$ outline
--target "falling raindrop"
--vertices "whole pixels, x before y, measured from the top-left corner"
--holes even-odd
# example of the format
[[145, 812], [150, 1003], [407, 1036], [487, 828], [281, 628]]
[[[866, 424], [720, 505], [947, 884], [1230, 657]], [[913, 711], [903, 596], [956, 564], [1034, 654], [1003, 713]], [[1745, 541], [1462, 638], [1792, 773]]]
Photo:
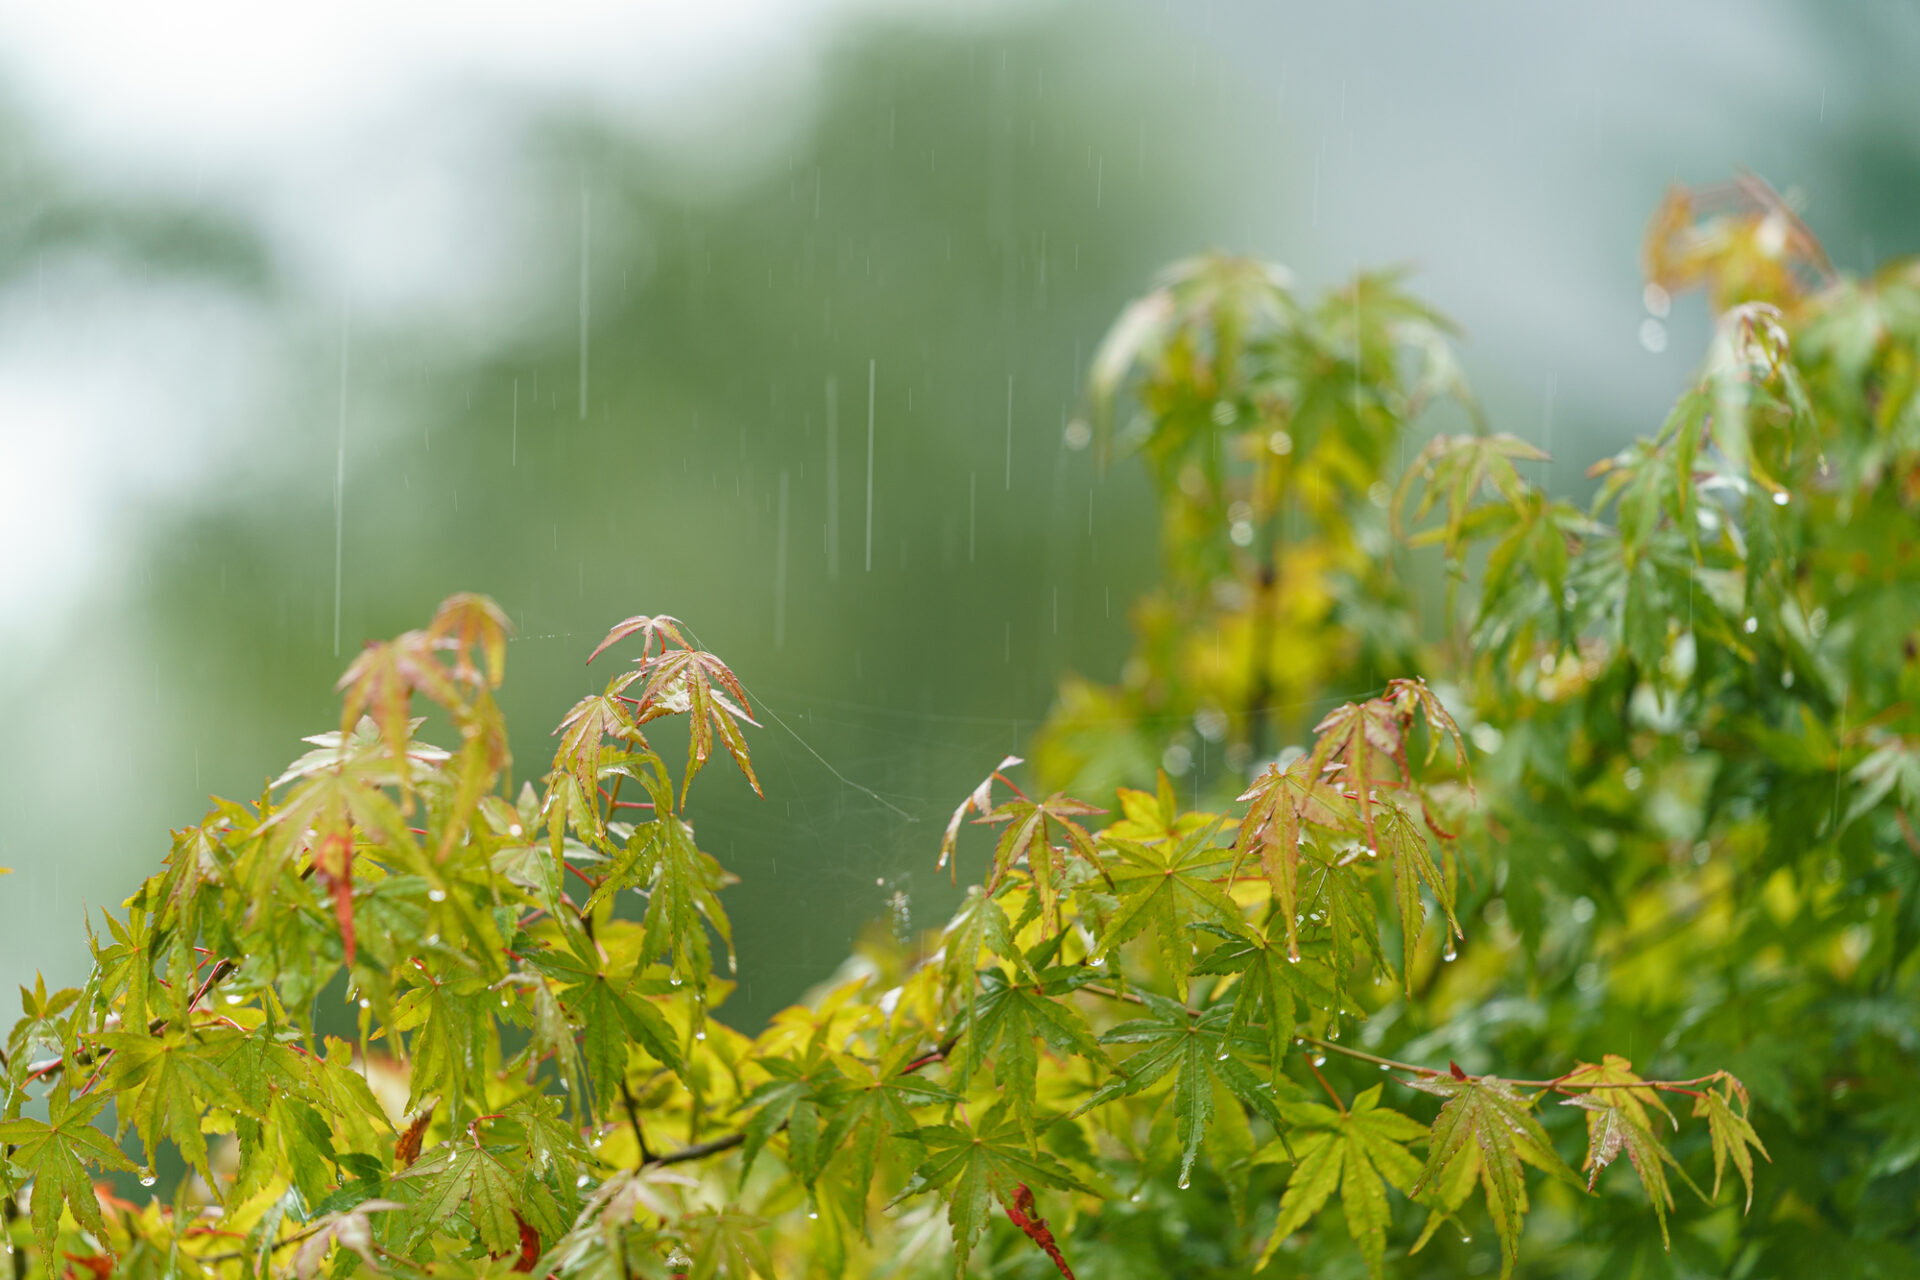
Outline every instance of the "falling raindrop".
[[869, 372], [869, 403], [867, 431], [866, 510], [865, 551], [865, 569], [870, 572], [872, 567], [872, 546], [874, 503], [874, 447], [875, 425], [875, 384], [877, 373], [877, 359], [870, 359]]
[[786, 624], [787, 562], [790, 476], [788, 470], [782, 469], [779, 474], [776, 558], [774, 581], [774, 646], [776, 650], [784, 648]]
[[825, 536], [828, 579], [833, 582], [839, 578], [839, 536], [837, 378], [828, 377], [825, 386], [826, 410], [826, 506], [827, 510]]

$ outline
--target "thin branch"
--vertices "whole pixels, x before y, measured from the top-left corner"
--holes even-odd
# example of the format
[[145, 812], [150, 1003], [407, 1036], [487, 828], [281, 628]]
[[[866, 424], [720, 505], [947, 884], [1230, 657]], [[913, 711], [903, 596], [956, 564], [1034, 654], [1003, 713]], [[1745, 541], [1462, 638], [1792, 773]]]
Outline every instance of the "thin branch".
[[1309, 1069], [1335, 1104], [1340, 1114], [1344, 1116], [1348, 1113], [1344, 1102], [1326, 1079], [1320, 1070], [1318, 1065], [1312, 1057], [1303, 1052], [1302, 1056], [1306, 1061]]
[[642, 1167], [652, 1162], [653, 1158], [645, 1138], [638, 1109], [631, 1091], [623, 1077], [620, 1082], [620, 1091], [623, 1104], [635, 1137]]
[[[1698, 1096], [1690, 1086], [1709, 1084], [1721, 1078], [1723, 1072], [1677, 1081], [1651, 1080], [1616, 1082], [1566, 1083], [1573, 1072], [1548, 1080], [1510, 1079], [1499, 1077], [1503, 1083], [1519, 1088], [1532, 1088], [1570, 1095], [1615, 1088], [1647, 1088]], [[1379, 1056], [1313, 1036], [1296, 1035], [1297, 1041], [1323, 1050], [1425, 1078], [1445, 1076], [1447, 1072]], [[1490, 1077], [1465, 1075], [1463, 1080], [1478, 1081]]]

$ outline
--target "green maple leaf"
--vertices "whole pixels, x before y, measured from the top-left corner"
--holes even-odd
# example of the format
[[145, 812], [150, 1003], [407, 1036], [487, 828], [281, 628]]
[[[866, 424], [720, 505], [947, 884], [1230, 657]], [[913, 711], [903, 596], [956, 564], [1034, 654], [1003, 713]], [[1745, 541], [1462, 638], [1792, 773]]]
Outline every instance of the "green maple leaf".
[[457, 971], [445, 976], [430, 972], [417, 960], [403, 967], [400, 975], [409, 985], [396, 1001], [388, 1025], [391, 1032], [413, 1031], [407, 1050], [412, 1067], [408, 1111], [416, 1110], [421, 1100], [437, 1092], [464, 1093], [462, 1083], [477, 1066], [482, 1038], [492, 1027], [490, 1015], [499, 1000], [482, 976]]
[[647, 895], [647, 908], [642, 921], [644, 955], [649, 959], [664, 959], [678, 976], [691, 979], [697, 989], [704, 989], [712, 970], [711, 948], [706, 931], [710, 925], [726, 947], [730, 969], [736, 966], [730, 923], [717, 891], [735, 880], [713, 857], [697, 848], [692, 827], [673, 812], [671, 785], [661, 774], [643, 778], [656, 804], [656, 818], [637, 827], [588, 904], [597, 905], [624, 887], [640, 887]]
[[813, 1185], [825, 1156], [820, 1143], [820, 1101], [845, 1079], [836, 1066], [822, 1054], [818, 1033], [805, 1060], [770, 1056], [755, 1061], [773, 1077], [756, 1088], [741, 1104], [756, 1109], [744, 1126], [742, 1182], [768, 1141], [784, 1128], [787, 1134], [789, 1162], [804, 1184]]
[[91, 1123], [110, 1096], [103, 1092], [72, 1099], [63, 1086], [50, 1096], [48, 1121], [20, 1117], [0, 1123], [0, 1143], [12, 1146], [10, 1160], [34, 1180], [31, 1219], [45, 1258], [53, 1258], [63, 1202], [78, 1222], [103, 1243], [108, 1237], [87, 1167], [90, 1163], [112, 1170], [130, 1171], [134, 1166], [105, 1134]]
[[1243, 923], [1231, 928], [1200, 926], [1224, 940], [1194, 966], [1195, 974], [1237, 974], [1231, 1017], [1224, 1037], [1235, 1041], [1244, 1030], [1262, 1035], [1270, 1064], [1276, 1067], [1284, 1058], [1295, 1029], [1296, 1007], [1330, 1008], [1334, 998], [1318, 963], [1304, 964], [1288, 954], [1284, 941], [1275, 934], [1284, 931], [1284, 922], [1276, 912], [1264, 933]]
[[1199, 812], [1180, 813], [1171, 781], [1162, 769], [1158, 774], [1158, 788], [1154, 793], [1118, 787], [1116, 794], [1121, 806], [1122, 817], [1105, 828], [1102, 834], [1107, 838], [1148, 842], [1167, 837], [1184, 837], [1197, 828], [1220, 820], [1213, 815]]
[[1383, 1086], [1376, 1085], [1358, 1095], [1344, 1113], [1317, 1104], [1297, 1103], [1282, 1109], [1292, 1127], [1289, 1137], [1296, 1159], [1283, 1197], [1275, 1227], [1254, 1269], [1264, 1269], [1283, 1241], [1315, 1215], [1338, 1187], [1349, 1231], [1373, 1277], [1384, 1277], [1385, 1232], [1390, 1218], [1384, 1189], [1387, 1185], [1406, 1193], [1420, 1176], [1422, 1163], [1408, 1152], [1407, 1144], [1426, 1138], [1426, 1128], [1408, 1117], [1378, 1106]]
[[1600, 1064], [1580, 1064], [1559, 1081], [1563, 1088], [1586, 1088], [1591, 1090], [1565, 1100], [1563, 1104], [1586, 1109], [1589, 1147], [1585, 1163], [1588, 1190], [1592, 1189], [1600, 1172], [1624, 1151], [1638, 1175], [1659, 1223], [1663, 1238], [1670, 1248], [1666, 1214], [1674, 1205], [1664, 1167], [1671, 1166], [1692, 1186], [1685, 1172], [1652, 1132], [1650, 1112], [1658, 1110], [1672, 1126], [1674, 1119], [1654, 1089], [1642, 1086], [1642, 1078], [1633, 1072], [1629, 1060], [1609, 1053]]
[[985, 1224], [992, 1198], [1008, 1199], [1019, 1186], [1060, 1188], [1092, 1195], [1099, 1194], [1075, 1176], [1072, 1170], [1049, 1154], [1029, 1150], [1021, 1124], [997, 1106], [976, 1127], [963, 1122], [920, 1127], [902, 1134], [925, 1147], [927, 1156], [892, 1204], [931, 1189], [944, 1193], [955, 1244], [956, 1275], [964, 1275], [969, 1254]]
[[1101, 864], [1091, 835], [1075, 818], [1105, 812], [1058, 792], [1038, 802], [1022, 796], [1002, 803], [976, 822], [1008, 825], [996, 844], [992, 874], [986, 887], [991, 896], [1017, 862], [1025, 861], [1037, 891], [1040, 910], [1051, 932], [1060, 932], [1059, 898], [1065, 886], [1066, 865], [1051, 840], [1056, 831], [1067, 840], [1066, 849], [1097, 868]]
[[1400, 511], [1415, 483], [1424, 483], [1424, 491], [1410, 518], [1413, 523], [1424, 519], [1437, 504], [1445, 504], [1445, 522], [1438, 528], [1416, 536], [1410, 545], [1442, 544], [1449, 559], [1456, 559], [1469, 526], [1469, 515], [1476, 510], [1472, 503], [1485, 490], [1493, 490], [1513, 509], [1523, 508], [1531, 488], [1518, 474], [1513, 461], [1544, 461], [1549, 456], [1526, 441], [1504, 434], [1440, 435], [1430, 440], [1403, 475], [1393, 505], [1396, 530], [1400, 524]]
[[1420, 893], [1423, 885], [1431, 891], [1445, 914], [1447, 932], [1458, 934], [1451, 886], [1431, 855], [1427, 832], [1399, 804], [1387, 803], [1379, 807], [1376, 826], [1381, 849], [1387, 854], [1403, 943], [1402, 976], [1410, 996], [1413, 962], [1427, 913]]
[[686, 1280], [709, 1280], [723, 1274], [730, 1280], [748, 1280], [756, 1275], [765, 1280], [777, 1280], [778, 1275], [762, 1235], [768, 1223], [764, 1219], [729, 1206], [691, 1216], [683, 1222], [689, 1234], [693, 1261]]
[[241, 1032], [222, 1029], [172, 1032], [159, 1037], [130, 1031], [100, 1035], [99, 1042], [114, 1052], [107, 1079], [116, 1098], [123, 1128], [130, 1122], [138, 1133], [150, 1161], [155, 1157], [162, 1137], [171, 1141], [186, 1161], [212, 1187], [217, 1185], [210, 1170], [208, 1150], [200, 1124], [209, 1107], [220, 1107], [257, 1120], [262, 1116], [235, 1084], [236, 1067], [244, 1074], [248, 1037]]
[[901, 1047], [883, 1064], [872, 1067], [848, 1055], [835, 1055], [847, 1083], [822, 1100], [828, 1118], [819, 1144], [824, 1158], [846, 1149], [849, 1167], [845, 1176], [853, 1200], [864, 1208], [881, 1152], [906, 1141], [899, 1136], [917, 1126], [910, 1107], [957, 1103], [959, 1096], [903, 1068], [912, 1060], [913, 1047]]
[[979, 993], [966, 1029], [959, 1058], [961, 1088], [990, 1054], [994, 1062], [994, 1082], [1031, 1141], [1035, 1132], [1035, 1110], [1039, 1069], [1035, 1042], [1040, 1039], [1061, 1053], [1077, 1054], [1103, 1064], [1106, 1058], [1082, 1014], [1070, 1004], [1054, 996], [1071, 989], [1069, 982], [1084, 975], [1081, 969], [1053, 968], [1038, 975], [1039, 981], [1031, 983], [1012, 982], [1000, 968], [981, 972]]
[[1232, 1095], [1279, 1126], [1284, 1123], [1267, 1086], [1239, 1055], [1262, 1046], [1243, 1033], [1230, 1040], [1225, 1033], [1232, 1020], [1229, 1008], [1219, 1005], [1198, 1016], [1177, 1002], [1153, 995], [1142, 995], [1154, 1016], [1118, 1024], [1101, 1037], [1102, 1044], [1134, 1044], [1142, 1047], [1121, 1065], [1121, 1075], [1097, 1091], [1073, 1113], [1078, 1115], [1110, 1101], [1142, 1091], [1171, 1074], [1173, 1078], [1173, 1113], [1182, 1150], [1178, 1185], [1186, 1187], [1213, 1114], [1215, 1080], [1219, 1081]]
[[1128, 941], [1152, 927], [1160, 950], [1182, 991], [1191, 965], [1192, 943], [1187, 926], [1198, 919], [1229, 927], [1239, 924], [1241, 911], [1216, 881], [1226, 872], [1232, 860], [1229, 851], [1214, 847], [1213, 838], [1220, 825], [1217, 820], [1191, 832], [1177, 842], [1165, 840], [1150, 844], [1102, 837], [1102, 843], [1112, 852], [1101, 862], [1119, 904], [1101, 933], [1097, 956], [1104, 959]]
[[529, 1173], [542, 1172], [557, 1163], [570, 1164], [586, 1160], [588, 1153], [577, 1130], [560, 1117], [561, 1102], [559, 1098], [532, 1092], [508, 1109], [507, 1116], [521, 1126], [525, 1136], [524, 1146]]
[[1284, 770], [1273, 764], [1237, 800], [1250, 804], [1236, 839], [1235, 875], [1241, 859], [1257, 851], [1277, 911], [1285, 926], [1289, 956], [1299, 958], [1300, 871], [1306, 838], [1313, 829], [1337, 835], [1358, 832], [1358, 824], [1351, 805], [1337, 788], [1324, 784], [1320, 774], [1310, 771], [1310, 759], [1303, 755]]
[[585, 796], [593, 796], [604, 769], [612, 758], [625, 752], [627, 743], [644, 748], [646, 744], [625, 704], [619, 700], [619, 694], [637, 673], [627, 673], [614, 678], [605, 694], [588, 696], [575, 704], [553, 732], [561, 738], [554, 760], [554, 769], [569, 773]]
[[1726, 1164], [1732, 1163], [1746, 1187], [1746, 1208], [1750, 1211], [1753, 1186], [1753, 1165], [1751, 1148], [1770, 1161], [1770, 1157], [1748, 1118], [1749, 1100], [1746, 1087], [1736, 1078], [1722, 1071], [1715, 1083], [1721, 1085], [1718, 1093], [1710, 1084], [1695, 1101], [1693, 1115], [1707, 1118], [1713, 1148], [1715, 1171], [1713, 1198], [1717, 1198]]
[[566, 984], [560, 999], [582, 1031], [582, 1052], [593, 1087], [602, 1100], [614, 1098], [626, 1072], [629, 1043], [637, 1043], [659, 1061], [680, 1074], [685, 1066], [672, 1026], [652, 1003], [633, 989], [634, 967], [630, 965], [611, 970], [583, 934], [571, 928], [565, 930], [568, 951], [551, 950], [541, 953], [534, 963]]
[[414, 1233], [417, 1239], [442, 1229], [463, 1207], [484, 1248], [496, 1257], [519, 1249], [519, 1233], [514, 1211], [514, 1176], [476, 1141], [461, 1140], [444, 1143], [399, 1175], [399, 1179], [419, 1179], [421, 1192], [413, 1207]]
[[963, 995], [965, 1019], [972, 1019], [977, 999], [979, 971], [983, 954], [991, 954], [1011, 963], [1018, 978], [1038, 982], [1038, 978], [1014, 939], [1014, 929], [1002, 906], [977, 884], [968, 888], [966, 899], [943, 933], [941, 947], [941, 973], [943, 989], [949, 996], [957, 992]]
[[1529, 1206], [1523, 1161], [1583, 1191], [1583, 1184], [1555, 1151], [1532, 1113], [1532, 1100], [1520, 1097], [1511, 1085], [1494, 1077], [1466, 1078], [1435, 1076], [1408, 1081], [1413, 1087], [1447, 1098], [1430, 1132], [1428, 1159], [1416, 1186], [1423, 1189], [1444, 1182], [1456, 1161], [1476, 1160], [1489, 1211], [1502, 1244], [1503, 1277], [1512, 1272], [1522, 1223]]

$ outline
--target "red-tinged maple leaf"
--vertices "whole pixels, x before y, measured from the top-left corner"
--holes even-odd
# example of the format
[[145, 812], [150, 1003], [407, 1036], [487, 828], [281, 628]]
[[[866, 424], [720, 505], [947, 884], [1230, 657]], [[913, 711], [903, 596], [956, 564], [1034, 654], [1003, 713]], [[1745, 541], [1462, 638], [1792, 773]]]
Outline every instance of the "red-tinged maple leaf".
[[363, 713], [372, 717], [396, 762], [404, 758], [411, 734], [410, 697], [418, 691], [449, 710], [459, 709], [466, 702], [451, 670], [436, 656], [441, 644], [428, 631], [408, 631], [390, 641], [370, 642], [355, 658], [336, 684], [336, 691], [343, 693], [342, 736], [351, 734]]
[[314, 866], [323, 886], [329, 890], [333, 901], [334, 911], [343, 942], [346, 963], [351, 966], [356, 956], [356, 933], [354, 920], [352, 864], [353, 838], [350, 828], [328, 832], [322, 837], [315, 852]]
[[1075, 1280], [1075, 1276], [1060, 1250], [1047, 1222], [1037, 1211], [1033, 1194], [1025, 1182], [1016, 1186], [1011, 1196], [1001, 1200], [1010, 1221], [1047, 1254], [1066, 1280]]
[[[113, 1259], [105, 1255], [82, 1256], [67, 1252], [63, 1255], [72, 1263], [86, 1270], [99, 1280], [110, 1280], [113, 1268]], [[72, 1266], [65, 1271], [69, 1280], [78, 1280], [78, 1276]]]
[[666, 651], [641, 663], [641, 671], [646, 681], [633, 717], [636, 726], [666, 715], [687, 714], [689, 726], [688, 768], [682, 782], [682, 803], [695, 775], [711, 755], [716, 733], [757, 794], [763, 794], [750, 763], [747, 747], [739, 726], [741, 722], [758, 727], [743, 687], [725, 663], [711, 653], [690, 649]]
[[512, 626], [506, 615], [492, 599], [476, 593], [457, 593], [442, 602], [427, 630], [428, 636], [453, 653], [453, 672], [456, 677], [476, 685], [482, 682], [482, 672], [473, 660], [476, 651], [485, 664], [484, 683], [497, 688], [503, 680], [506, 642]]
[[960, 827], [969, 812], [976, 812], [984, 816], [993, 809], [991, 794], [993, 782], [998, 779], [1019, 794], [1019, 789], [1003, 775], [1005, 770], [1023, 763], [1022, 757], [1007, 755], [976, 787], [953, 813], [944, 831], [937, 869], [950, 868], [957, 881], [957, 868], [954, 858]]
[[511, 1271], [521, 1273], [531, 1273], [541, 1254], [541, 1242], [538, 1234], [517, 1211], [513, 1215], [518, 1228], [519, 1238], [519, 1251]]
[[395, 1167], [401, 1169], [409, 1168], [419, 1158], [425, 1131], [436, 1109], [437, 1104], [430, 1104], [417, 1115], [395, 1142]]
[[644, 662], [652, 655], [657, 641], [661, 653], [665, 653], [668, 640], [684, 649], [691, 647], [681, 633], [679, 620], [665, 614], [655, 616], [637, 615], [618, 622], [585, 661], [589, 664], [601, 653], [621, 640], [638, 633], [642, 638], [642, 655], [637, 661]]

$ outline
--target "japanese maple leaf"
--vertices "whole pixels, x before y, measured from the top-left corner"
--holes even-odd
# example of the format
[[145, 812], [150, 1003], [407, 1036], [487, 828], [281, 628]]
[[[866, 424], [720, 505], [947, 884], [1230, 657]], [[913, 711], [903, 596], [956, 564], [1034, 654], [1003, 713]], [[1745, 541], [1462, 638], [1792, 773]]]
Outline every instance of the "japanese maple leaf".
[[1161, 952], [1182, 991], [1191, 962], [1193, 944], [1188, 926], [1202, 919], [1229, 928], [1241, 922], [1241, 911], [1218, 882], [1231, 864], [1230, 851], [1216, 847], [1212, 841], [1220, 825], [1218, 820], [1192, 831], [1179, 840], [1164, 839], [1148, 844], [1102, 835], [1101, 842], [1110, 852], [1101, 862], [1119, 904], [1100, 935], [1097, 957], [1106, 958], [1124, 943], [1152, 928]]
[[996, 1107], [976, 1126], [959, 1119], [953, 1123], [919, 1127], [903, 1135], [921, 1144], [928, 1154], [894, 1204], [910, 1196], [932, 1190], [941, 1192], [948, 1204], [948, 1220], [953, 1230], [957, 1276], [964, 1276], [969, 1255], [985, 1224], [992, 1199], [1009, 1200], [1020, 1186], [1056, 1187], [1093, 1195], [1098, 1193], [1078, 1178], [1069, 1167], [1048, 1154], [1029, 1150], [1020, 1123]]
[[111, 1170], [130, 1171], [134, 1167], [111, 1139], [91, 1122], [111, 1096], [104, 1091], [74, 1099], [63, 1086], [50, 1096], [48, 1121], [22, 1117], [0, 1123], [0, 1142], [12, 1146], [11, 1158], [34, 1182], [30, 1216], [44, 1256], [51, 1256], [58, 1233], [63, 1202], [82, 1226], [101, 1242], [109, 1239], [87, 1167], [90, 1163]]
[[1344, 1112], [1315, 1104], [1298, 1103], [1284, 1107], [1295, 1159], [1275, 1226], [1254, 1270], [1264, 1269], [1282, 1242], [1317, 1213], [1338, 1188], [1347, 1226], [1372, 1276], [1384, 1278], [1385, 1233], [1390, 1220], [1385, 1188], [1389, 1185], [1405, 1193], [1420, 1176], [1421, 1164], [1406, 1147], [1427, 1137], [1425, 1128], [1408, 1117], [1379, 1106], [1383, 1086], [1376, 1085], [1358, 1095]]

